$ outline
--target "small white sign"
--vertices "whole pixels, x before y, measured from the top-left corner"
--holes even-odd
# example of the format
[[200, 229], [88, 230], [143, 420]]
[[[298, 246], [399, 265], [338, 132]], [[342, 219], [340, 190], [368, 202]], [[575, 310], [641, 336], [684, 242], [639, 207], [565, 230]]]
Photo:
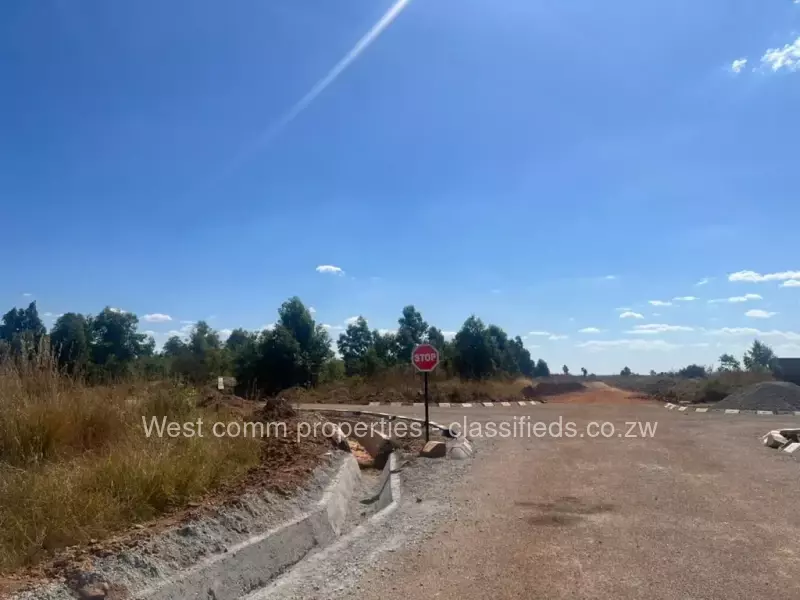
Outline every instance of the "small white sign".
[[222, 377], [218, 377], [218, 390], [224, 390], [224, 378]]

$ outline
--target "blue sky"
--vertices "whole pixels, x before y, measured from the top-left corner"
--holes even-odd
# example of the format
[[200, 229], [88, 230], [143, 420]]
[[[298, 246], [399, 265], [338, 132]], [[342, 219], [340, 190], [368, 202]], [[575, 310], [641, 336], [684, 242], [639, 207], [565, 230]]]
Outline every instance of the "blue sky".
[[362, 313], [375, 328], [394, 328], [402, 306], [413, 302], [433, 325], [454, 332], [471, 312], [525, 337], [535, 357], [596, 372], [665, 369], [695, 361], [708, 364], [727, 349], [738, 353], [759, 332], [783, 354], [800, 354], [800, 287], [785, 282], [800, 279], [796, 231], [800, 215], [797, 112], [800, 105], [800, 5], [790, 0], [679, 0], [664, 2], [416, 0], [401, 5], [345, 68], [324, 79], [394, 5], [384, 0], [293, 0], [84, 2], [8, 0], [0, 5], [0, 206], [6, 246], [0, 305], [9, 308], [36, 298], [42, 313], [95, 312], [108, 305], [166, 320], [141, 324], [159, 339], [203, 317], [220, 329], [268, 325], [282, 300], [298, 294], [336, 334], [348, 318]]

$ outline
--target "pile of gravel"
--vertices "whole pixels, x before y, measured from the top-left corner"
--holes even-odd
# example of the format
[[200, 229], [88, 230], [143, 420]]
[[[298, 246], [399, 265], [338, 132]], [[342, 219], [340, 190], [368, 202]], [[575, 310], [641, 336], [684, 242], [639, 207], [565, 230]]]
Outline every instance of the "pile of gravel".
[[777, 412], [781, 411], [785, 412], [800, 411], [800, 386], [787, 382], [768, 381], [750, 385], [730, 395], [715, 405], [715, 408], [724, 409], [761, 410]]

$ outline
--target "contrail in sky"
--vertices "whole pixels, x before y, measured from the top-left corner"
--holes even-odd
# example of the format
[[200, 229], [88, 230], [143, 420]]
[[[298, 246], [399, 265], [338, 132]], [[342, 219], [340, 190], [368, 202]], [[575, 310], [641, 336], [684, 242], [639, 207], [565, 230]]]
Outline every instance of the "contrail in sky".
[[412, 0], [398, 0], [382, 17], [329, 72], [314, 85], [306, 94], [275, 122], [268, 127], [249, 147], [243, 150], [228, 166], [224, 174], [228, 174], [239, 166], [260, 149], [264, 148], [320, 95], [386, 30], [407, 6]]

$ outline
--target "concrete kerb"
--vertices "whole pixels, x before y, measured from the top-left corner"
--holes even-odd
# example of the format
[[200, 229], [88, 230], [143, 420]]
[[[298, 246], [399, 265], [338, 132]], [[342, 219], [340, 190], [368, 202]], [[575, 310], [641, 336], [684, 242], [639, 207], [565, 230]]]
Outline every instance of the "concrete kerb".
[[171, 600], [212, 597], [216, 600], [233, 600], [263, 585], [267, 581], [298, 562], [314, 548], [327, 546], [339, 536], [346, 519], [348, 503], [361, 477], [360, 469], [354, 457], [347, 456], [337, 476], [327, 488], [314, 511], [272, 530], [236, 545], [223, 554], [217, 555], [180, 574], [177, 578], [141, 592], [134, 597], [138, 600]]
[[694, 408], [684, 405], [679, 405], [672, 403], [665, 403], [664, 406], [669, 410], [677, 410], [681, 412], [712, 413], [731, 415], [747, 414], [761, 416], [787, 415], [800, 416], [800, 411], [778, 411], [756, 410], [732, 409], [723, 409], [707, 407], [698, 407]]
[[[191, 567], [165, 577], [156, 583], [142, 588], [129, 590], [126, 596], [134, 600], [182, 600], [188, 598], [213, 598], [217, 600], [235, 600], [257, 588], [263, 587], [265, 583], [301, 560], [315, 548], [328, 546], [341, 535], [347, 519], [348, 507], [361, 478], [360, 468], [355, 458], [348, 454], [312, 510], [290, 521], [268, 531], [251, 537], [203, 560]], [[12, 598], [22, 600], [43, 598], [65, 599], [78, 597], [65, 583], [58, 583], [20, 593]], [[397, 484], [395, 479], [389, 487]]]

